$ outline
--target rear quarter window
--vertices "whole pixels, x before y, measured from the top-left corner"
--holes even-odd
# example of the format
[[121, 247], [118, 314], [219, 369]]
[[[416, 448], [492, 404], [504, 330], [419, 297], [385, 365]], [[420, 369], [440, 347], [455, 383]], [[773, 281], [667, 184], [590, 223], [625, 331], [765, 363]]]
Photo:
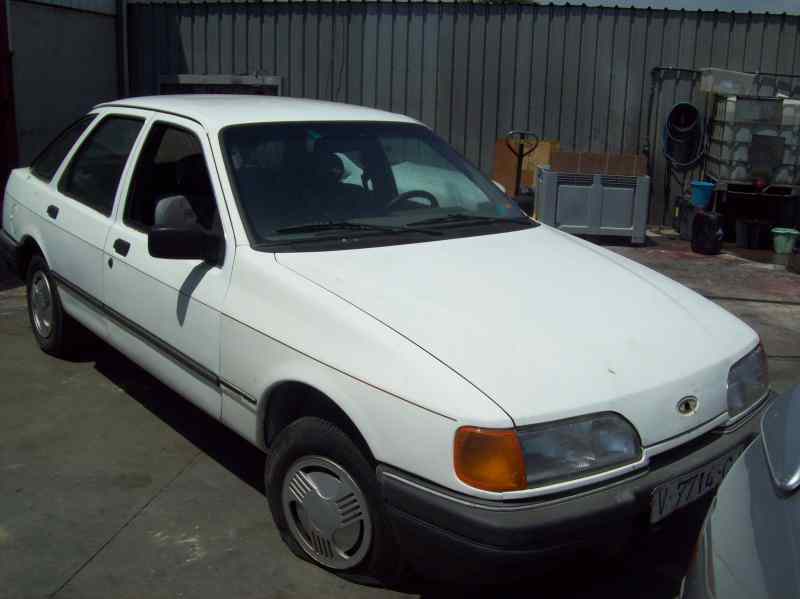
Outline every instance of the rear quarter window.
[[31, 165], [31, 172], [38, 178], [45, 182], [50, 182], [66, 156], [83, 133], [94, 120], [97, 115], [87, 115], [78, 120], [56, 136], [34, 160]]

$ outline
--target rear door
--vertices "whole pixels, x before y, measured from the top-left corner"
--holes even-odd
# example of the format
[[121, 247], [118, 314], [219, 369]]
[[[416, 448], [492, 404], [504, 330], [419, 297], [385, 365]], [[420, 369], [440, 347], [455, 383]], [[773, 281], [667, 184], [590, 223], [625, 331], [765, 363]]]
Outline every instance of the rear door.
[[[133, 149], [145, 122], [145, 118], [139, 115], [104, 112], [95, 117], [86, 131], [82, 131], [80, 140], [70, 151], [49, 184], [37, 185], [40, 200], [37, 204], [41, 212], [48, 253], [49, 265], [58, 283], [62, 301], [67, 311], [99, 335], [106, 336], [105, 319], [99, 305], [103, 298], [102, 264], [105, 241], [112, 222], [120, 182]], [[47, 174], [48, 165], [44, 162], [38, 166]], [[37, 164], [33, 164], [32, 173], [36, 178]]]
[[[233, 236], [205, 130], [191, 120], [159, 114], [151, 123], [127, 185], [126, 198], [113, 224], [105, 246], [105, 300], [112, 313], [109, 322], [109, 338], [111, 342], [170, 386], [216, 418], [220, 418], [221, 396], [218, 380], [220, 361], [220, 311], [228, 287], [234, 254]], [[198, 260], [153, 258], [148, 252], [148, 233], [154, 224], [201, 228], [221, 236], [225, 245], [224, 259], [215, 264]]]

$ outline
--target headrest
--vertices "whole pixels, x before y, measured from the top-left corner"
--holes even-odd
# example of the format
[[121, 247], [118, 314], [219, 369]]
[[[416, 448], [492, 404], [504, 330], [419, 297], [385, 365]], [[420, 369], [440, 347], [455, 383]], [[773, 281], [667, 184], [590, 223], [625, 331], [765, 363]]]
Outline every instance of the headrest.
[[315, 159], [314, 171], [319, 183], [330, 185], [341, 181], [345, 174], [345, 170], [342, 160], [338, 155], [328, 152], [316, 152]]
[[197, 224], [197, 216], [191, 205], [185, 196], [181, 195], [174, 195], [162, 198], [156, 204], [154, 215], [154, 224], [158, 226], [170, 226], [182, 228], [191, 228]]
[[185, 194], [206, 195], [212, 195], [212, 190], [209, 178], [206, 162], [202, 154], [191, 154], [179, 160], [176, 166], [176, 179], [180, 190]]

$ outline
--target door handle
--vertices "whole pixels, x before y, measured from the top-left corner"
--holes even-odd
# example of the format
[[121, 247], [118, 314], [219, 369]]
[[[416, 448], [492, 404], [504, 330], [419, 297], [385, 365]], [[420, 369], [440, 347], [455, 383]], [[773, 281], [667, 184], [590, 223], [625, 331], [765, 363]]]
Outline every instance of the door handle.
[[115, 252], [123, 256], [127, 255], [130, 249], [130, 243], [122, 239], [116, 239], [113, 245]]
[[53, 205], [49, 205], [46, 210], [47, 214], [53, 219], [57, 218], [59, 212], [59, 208], [57, 206]]

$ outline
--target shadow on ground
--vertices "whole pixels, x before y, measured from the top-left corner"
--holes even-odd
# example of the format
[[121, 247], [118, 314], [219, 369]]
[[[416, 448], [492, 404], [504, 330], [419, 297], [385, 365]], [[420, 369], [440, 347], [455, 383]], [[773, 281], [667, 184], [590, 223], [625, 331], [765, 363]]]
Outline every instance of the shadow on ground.
[[264, 453], [225, 426], [177, 394], [123, 355], [87, 332], [86, 338], [71, 360], [78, 362], [94, 362], [94, 368], [118, 387], [195, 446], [250, 486], [264, 493]]
[[[643, 543], [628, 549], [619, 548], [619, 557], [601, 559], [588, 555], [562, 563], [556, 569], [507, 584], [461, 586], [450, 583], [425, 582], [417, 577], [410, 577], [409, 582], [393, 590], [428, 598], [457, 596], [466, 597], [502, 596], [509, 598], [529, 598], [534, 588], [537, 595], [555, 599], [563, 597], [632, 597], [673, 598], [679, 593], [679, 585], [708, 505], [702, 504], [670, 519], [669, 525], [657, 531]], [[182, 398], [118, 352], [98, 339], [88, 337], [72, 360], [79, 362], [94, 362], [94, 368], [111, 382], [211, 458], [252, 488], [264, 493], [263, 469], [264, 454], [201, 410]], [[618, 544], [620, 539], [608, 538], [608, 546]]]

